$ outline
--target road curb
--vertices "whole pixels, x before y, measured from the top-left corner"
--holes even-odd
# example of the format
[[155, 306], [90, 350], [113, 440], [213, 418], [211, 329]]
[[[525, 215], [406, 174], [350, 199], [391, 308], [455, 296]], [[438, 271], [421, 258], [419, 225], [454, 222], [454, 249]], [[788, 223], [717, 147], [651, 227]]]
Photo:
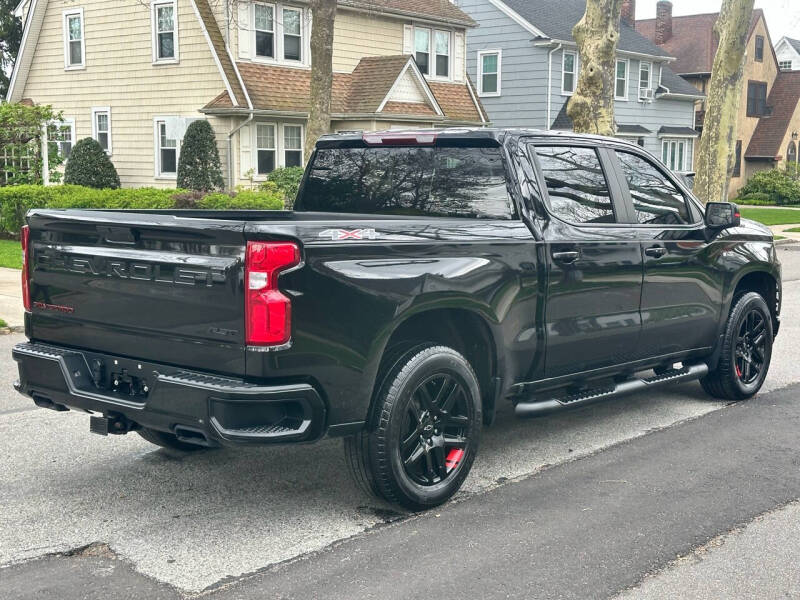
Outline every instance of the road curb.
[[11, 326], [9, 327], [4, 327], [0, 328], [0, 335], [8, 335], [16, 333], [24, 333], [24, 326]]

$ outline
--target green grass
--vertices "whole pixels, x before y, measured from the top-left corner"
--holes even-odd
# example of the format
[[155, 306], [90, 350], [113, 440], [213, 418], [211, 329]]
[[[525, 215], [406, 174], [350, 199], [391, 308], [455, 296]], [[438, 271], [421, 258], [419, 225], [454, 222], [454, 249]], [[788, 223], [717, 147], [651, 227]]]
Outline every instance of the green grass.
[[785, 230], [787, 232], [796, 233], [800, 233], [800, 227], [796, 227], [794, 228], [793, 228]]
[[2, 319], [0, 319], [0, 328], [4, 328], [7, 327], [7, 323]]
[[21, 269], [22, 265], [21, 249], [20, 242], [15, 240], [0, 240], [0, 267], [4, 267]]
[[800, 210], [794, 209], [768, 209], [758, 208], [740, 207], [741, 217], [757, 221], [765, 225], [800, 224]]

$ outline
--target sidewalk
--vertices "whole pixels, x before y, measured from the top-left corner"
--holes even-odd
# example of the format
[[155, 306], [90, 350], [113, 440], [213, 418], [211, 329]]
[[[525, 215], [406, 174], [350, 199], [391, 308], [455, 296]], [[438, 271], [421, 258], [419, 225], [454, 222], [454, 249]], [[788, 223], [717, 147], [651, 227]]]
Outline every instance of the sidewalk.
[[800, 227], [800, 225], [796, 224], [786, 224], [782, 225], [776, 225], [769, 227], [775, 236], [779, 235], [787, 239], [790, 239], [800, 241], [800, 232], [790, 232], [786, 230], [791, 229], [795, 229]]
[[21, 271], [16, 269], [4, 268], [0, 268], [0, 319], [2, 319], [11, 327], [20, 327], [24, 326], [23, 317], [24, 312], [21, 295]]

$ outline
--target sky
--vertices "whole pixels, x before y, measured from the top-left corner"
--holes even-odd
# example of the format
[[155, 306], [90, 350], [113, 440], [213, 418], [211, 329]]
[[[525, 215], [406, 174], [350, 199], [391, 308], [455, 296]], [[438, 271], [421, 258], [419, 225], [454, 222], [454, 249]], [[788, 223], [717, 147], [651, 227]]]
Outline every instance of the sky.
[[[777, 43], [783, 35], [800, 40], [800, 0], [755, 0], [755, 8], [760, 8], [764, 11], [773, 43]], [[722, 0], [671, 0], [673, 5], [673, 15], [677, 16], [717, 12], [721, 9]], [[656, 0], [636, 0], [636, 19], [654, 18], [656, 13]]]

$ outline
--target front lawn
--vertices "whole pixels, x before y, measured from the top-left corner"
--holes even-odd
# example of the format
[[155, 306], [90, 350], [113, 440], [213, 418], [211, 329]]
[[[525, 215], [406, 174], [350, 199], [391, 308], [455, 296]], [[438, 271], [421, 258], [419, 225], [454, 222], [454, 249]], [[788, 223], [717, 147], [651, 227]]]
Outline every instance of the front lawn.
[[20, 269], [22, 265], [21, 246], [19, 241], [13, 240], [0, 240], [0, 267], [4, 267]]
[[740, 213], [742, 217], [756, 221], [768, 226], [774, 225], [793, 224], [800, 224], [800, 210], [796, 209], [770, 209], [760, 208], [740, 207]]

